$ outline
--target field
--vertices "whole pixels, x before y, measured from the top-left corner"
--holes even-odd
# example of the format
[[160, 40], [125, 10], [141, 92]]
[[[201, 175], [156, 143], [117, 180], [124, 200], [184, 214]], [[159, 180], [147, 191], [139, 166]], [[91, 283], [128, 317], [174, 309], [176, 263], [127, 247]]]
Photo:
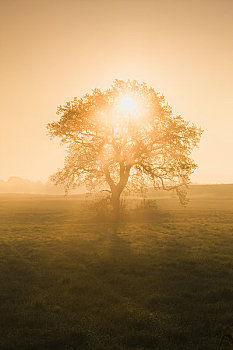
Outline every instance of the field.
[[[176, 199], [160, 195], [157, 201], [158, 209], [146, 215], [141, 209], [133, 211], [119, 224], [108, 223], [94, 217], [88, 200], [78, 196], [67, 198], [61, 196], [0, 194], [0, 349], [63, 350], [67, 349], [122, 350], [156, 349], [161, 350], [202, 350], [217, 349], [222, 334], [226, 327], [233, 325], [233, 185], [225, 186], [193, 186], [190, 205], [185, 209], [179, 207]], [[225, 344], [224, 349], [231, 349]]]

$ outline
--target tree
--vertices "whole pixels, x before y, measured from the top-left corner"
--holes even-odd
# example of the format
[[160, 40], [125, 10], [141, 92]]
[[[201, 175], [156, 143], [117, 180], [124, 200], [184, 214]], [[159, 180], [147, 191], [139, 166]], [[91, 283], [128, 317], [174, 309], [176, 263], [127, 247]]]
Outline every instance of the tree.
[[90, 188], [102, 188], [106, 183], [111, 196], [110, 200], [115, 219], [119, 216], [120, 197], [123, 191], [128, 188], [144, 188], [152, 185], [156, 188], [162, 188], [166, 190], [175, 190], [182, 204], [186, 204], [186, 190], [191, 175], [197, 166], [190, 157], [192, 149], [198, 145], [202, 133], [201, 129], [177, 116], [173, 116], [172, 109], [166, 102], [164, 97], [146, 84], [135, 81], [127, 81], [115, 80], [109, 89], [103, 91], [99, 89], [94, 89], [91, 94], [87, 94], [78, 100], [76, 97], [56, 110], [61, 119], [47, 125], [51, 137], [59, 137], [66, 148], [67, 153], [63, 170], [59, 169], [56, 174], [51, 177], [54, 183], [64, 185], [67, 190], [83, 184]]

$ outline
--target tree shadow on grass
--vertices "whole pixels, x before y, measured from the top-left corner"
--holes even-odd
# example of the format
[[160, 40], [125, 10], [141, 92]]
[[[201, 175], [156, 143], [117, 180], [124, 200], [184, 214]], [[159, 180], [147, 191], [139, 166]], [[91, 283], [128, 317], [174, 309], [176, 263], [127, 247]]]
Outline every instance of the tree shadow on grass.
[[[127, 332], [121, 331], [124, 336], [120, 339], [124, 345], [130, 347], [166, 349], [212, 349], [217, 347], [224, 327], [232, 322], [233, 308], [233, 277], [229, 266], [230, 262], [220, 265], [219, 261], [215, 260], [200, 247], [193, 250], [195, 244], [190, 235], [183, 240], [178, 233], [169, 228], [170, 234], [166, 236], [167, 242], [163, 245], [158, 246], [158, 238], [154, 234], [154, 244], [152, 237], [151, 245], [158, 248], [154, 253], [147, 248], [149, 259], [143, 252], [139, 253], [132, 248], [129, 241], [122, 233], [121, 227], [114, 226], [108, 258], [103, 263], [104, 278], [103, 282], [113, 286], [118, 296], [124, 297], [128, 304], [125, 305], [123, 301], [120, 308], [125, 320], [125, 328]], [[112, 319], [116, 317], [117, 313], [115, 309]], [[130, 311], [126, 306], [130, 306]]]
[[157, 225], [153, 222], [111, 224], [102, 223], [79, 225], [74, 222], [63, 225], [66, 231], [74, 230], [67, 236], [56, 238], [56, 225], [53, 239], [47, 245], [46, 237], [38, 243], [29, 235], [2, 248], [0, 297], [1, 301], [1, 349], [14, 349], [15, 344], [20, 344], [21, 349], [112, 349], [177, 349], [201, 350], [215, 348], [218, 343], [222, 327], [229, 323], [233, 314], [233, 291], [232, 262], [228, 260], [222, 265], [207, 256], [204, 251], [193, 250], [192, 235], [183, 233], [186, 238], [181, 237], [171, 217], [163, 217]]

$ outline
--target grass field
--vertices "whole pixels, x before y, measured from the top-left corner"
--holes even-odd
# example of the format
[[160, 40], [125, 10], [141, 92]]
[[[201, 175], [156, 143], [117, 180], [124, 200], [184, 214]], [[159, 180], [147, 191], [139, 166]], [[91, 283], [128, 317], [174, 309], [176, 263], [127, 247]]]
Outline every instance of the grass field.
[[218, 194], [206, 191], [204, 196], [196, 193], [187, 209], [181, 209], [173, 198], [161, 197], [158, 201], [158, 210], [146, 218], [138, 212], [118, 225], [95, 220], [86, 201], [76, 196], [67, 199], [61, 196], [17, 195], [0, 195], [0, 349], [43, 349], [72, 349], [121, 350], [125, 349], [198, 350], [217, 349], [221, 335], [227, 325], [233, 325], [233, 197], [229, 189]]

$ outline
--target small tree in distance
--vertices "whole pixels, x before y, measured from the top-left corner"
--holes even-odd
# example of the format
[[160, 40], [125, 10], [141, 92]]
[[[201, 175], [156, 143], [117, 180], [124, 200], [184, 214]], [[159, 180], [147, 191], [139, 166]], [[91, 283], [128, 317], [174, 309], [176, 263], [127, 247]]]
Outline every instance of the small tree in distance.
[[141, 189], [152, 185], [156, 188], [176, 191], [182, 205], [186, 203], [186, 188], [190, 181], [190, 176], [197, 166], [190, 156], [194, 147], [198, 146], [202, 132], [201, 129], [177, 116], [173, 116], [171, 107], [167, 104], [163, 96], [156, 92], [146, 84], [135, 81], [129, 81], [115, 80], [109, 89], [104, 91], [97, 89], [79, 99], [75, 98], [63, 106], [58, 107], [57, 114], [61, 116], [59, 120], [48, 124], [49, 135], [53, 137], [58, 136], [61, 140], [61, 144], [65, 145], [67, 153], [63, 170], [59, 169], [51, 178], [54, 183], [64, 185], [66, 190], [84, 184], [90, 189], [101, 188], [106, 184], [111, 195], [110, 199], [113, 215], [116, 220], [119, 216], [120, 196], [125, 189]]

